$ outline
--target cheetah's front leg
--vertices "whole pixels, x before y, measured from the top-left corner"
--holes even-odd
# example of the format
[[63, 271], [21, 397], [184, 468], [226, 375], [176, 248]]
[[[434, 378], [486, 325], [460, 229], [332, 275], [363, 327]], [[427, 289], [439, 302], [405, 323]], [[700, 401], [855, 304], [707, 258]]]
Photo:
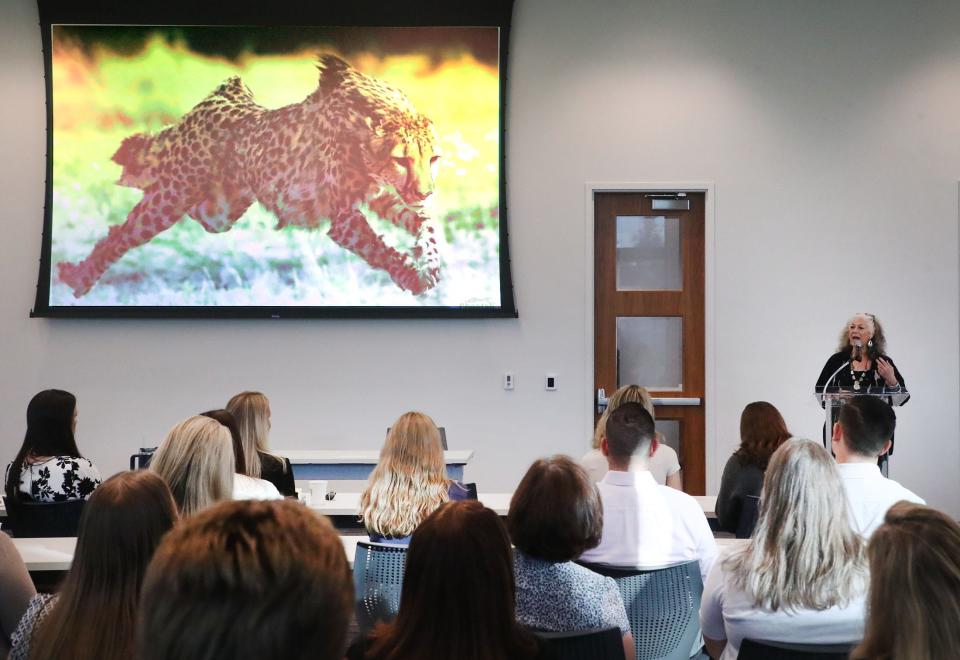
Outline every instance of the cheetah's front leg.
[[377, 235], [370, 226], [362, 213], [355, 209], [339, 214], [332, 222], [328, 234], [334, 241], [363, 259], [372, 267], [385, 270], [399, 287], [416, 295], [423, 293], [434, 285], [422, 280], [418, 271], [409, 258], [384, 243], [381, 236]]
[[415, 243], [411, 256], [416, 263], [419, 278], [425, 289], [433, 288], [439, 280], [440, 259], [434, 227], [428, 223], [429, 219], [417, 210], [411, 208], [396, 194], [391, 191], [384, 191], [369, 202], [369, 206], [381, 217], [404, 229], [415, 237]]
[[57, 266], [60, 280], [72, 288], [76, 298], [82, 297], [93, 287], [105, 272], [129, 250], [145, 243], [177, 222], [186, 211], [187, 205], [180, 205], [172, 201], [162, 199], [164, 190], [157, 187], [148, 188], [141, 200], [131, 211], [123, 223], [110, 227], [106, 236], [97, 242], [90, 255], [78, 263], [60, 262]]

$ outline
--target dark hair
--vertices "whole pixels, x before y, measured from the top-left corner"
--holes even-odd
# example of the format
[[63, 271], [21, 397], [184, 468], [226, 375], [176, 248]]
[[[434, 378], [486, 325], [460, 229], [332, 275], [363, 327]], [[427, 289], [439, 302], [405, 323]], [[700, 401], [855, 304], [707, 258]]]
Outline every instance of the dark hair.
[[383, 660], [449, 660], [503, 660], [535, 657], [538, 649], [536, 639], [516, 622], [514, 570], [509, 540], [503, 525], [496, 514], [476, 501], [446, 502], [422, 522], [415, 531], [408, 550], [399, 611], [394, 622], [381, 625], [374, 631], [368, 657]]
[[742, 412], [740, 422], [740, 434], [741, 442], [740, 446], [734, 453], [742, 464], [754, 465], [760, 469], [765, 470], [771, 456], [791, 435], [782, 416], [776, 407], [766, 401], [757, 401], [747, 405]]
[[881, 399], [870, 396], [851, 397], [840, 409], [839, 421], [844, 440], [848, 448], [855, 453], [864, 456], [876, 456], [880, 454], [886, 442], [892, 438], [896, 424], [896, 416], [892, 407]]
[[583, 469], [567, 456], [558, 455], [547, 459], [540, 459], [532, 464], [518, 486], [511, 500], [507, 525], [514, 545], [527, 555], [553, 562], [569, 561], [578, 557], [586, 550], [596, 547], [601, 540], [603, 516], [598, 492]]
[[18, 498], [19, 484], [23, 466], [30, 456], [66, 456], [78, 458], [82, 457], [77, 447], [73, 431], [73, 415], [76, 408], [76, 397], [70, 393], [62, 390], [52, 389], [39, 392], [30, 401], [27, 408], [27, 429], [23, 443], [12, 463], [8, 473], [5, 493], [8, 498], [13, 499]]
[[246, 474], [246, 469], [243, 448], [239, 429], [235, 417], [228, 411], [224, 409], [215, 409], [201, 413], [201, 416], [212, 418], [227, 428], [230, 432], [233, 444], [233, 448], [235, 459], [235, 472], [238, 474]]
[[165, 533], [172, 528], [178, 517], [175, 503], [165, 482], [153, 472], [142, 470], [133, 472], [122, 472], [106, 480], [93, 492], [83, 511], [74, 560], [53, 609], [34, 634], [30, 659], [55, 660], [67, 657], [76, 660], [128, 660], [134, 656], [137, 609], [141, 589], [148, 564]]
[[610, 414], [607, 420], [605, 432], [609, 454], [613, 459], [627, 460], [636, 452], [651, 443], [655, 434], [655, 424], [649, 413], [641, 404], [632, 402], [623, 404]]
[[140, 660], [203, 658], [207, 660], [250, 660], [273, 657], [295, 660], [340, 660], [344, 653], [348, 621], [353, 605], [353, 582], [342, 544], [328, 519], [292, 501], [231, 501], [218, 503], [184, 520], [165, 538], [149, 567], [143, 590], [137, 640]]

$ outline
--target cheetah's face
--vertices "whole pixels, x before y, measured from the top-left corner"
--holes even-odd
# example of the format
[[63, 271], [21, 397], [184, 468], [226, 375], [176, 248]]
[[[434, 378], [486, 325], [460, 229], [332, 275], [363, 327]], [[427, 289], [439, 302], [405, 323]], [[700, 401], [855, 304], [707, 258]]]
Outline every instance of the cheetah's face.
[[432, 125], [411, 135], [402, 136], [392, 135], [381, 137], [374, 137], [369, 154], [376, 162], [369, 163], [367, 168], [377, 183], [394, 189], [405, 203], [413, 207], [420, 207], [434, 191], [436, 172], [440, 155]]

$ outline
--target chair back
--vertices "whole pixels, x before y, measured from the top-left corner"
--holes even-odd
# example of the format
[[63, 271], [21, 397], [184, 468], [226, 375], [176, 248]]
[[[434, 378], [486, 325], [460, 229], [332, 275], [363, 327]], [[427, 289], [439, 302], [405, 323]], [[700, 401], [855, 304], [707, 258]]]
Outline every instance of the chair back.
[[741, 539], [750, 538], [757, 523], [759, 512], [760, 497], [752, 495], [746, 495], [743, 500], [737, 525], [735, 532], [736, 538]]
[[613, 578], [617, 584], [625, 605], [636, 650], [636, 660], [688, 660], [700, 636], [699, 613], [703, 587], [698, 560], [652, 569], [636, 568], [628, 569], [588, 563], [582, 565], [596, 572]]
[[355, 607], [357, 623], [362, 633], [369, 632], [378, 621], [392, 621], [399, 609], [407, 547], [403, 546], [371, 543], [362, 541], [357, 544], [353, 571], [355, 591]]
[[550, 651], [545, 655], [553, 660], [621, 660], [624, 656], [624, 650], [621, 632], [616, 626], [598, 630], [587, 630], [564, 632], [551, 632], [533, 631]]
[[153, 447], [151, 448], [140, 448], [138, 453], [131, 455], [130, 460], [130, 470], [146, 469], [148, 467], [153, 456], [156, 451], [157, 447]]
[[43, 537], [77, 537], [81, 516], [86, 500], [73, 500], [61, 502], [37, 502], [3, 497], [7, 513], [7, 525], [14, 536], [20, 538]]
[[834, 644], [798, 644], [744, 639], [741, 644], [737, 660], [846, 660], [856, 643]]

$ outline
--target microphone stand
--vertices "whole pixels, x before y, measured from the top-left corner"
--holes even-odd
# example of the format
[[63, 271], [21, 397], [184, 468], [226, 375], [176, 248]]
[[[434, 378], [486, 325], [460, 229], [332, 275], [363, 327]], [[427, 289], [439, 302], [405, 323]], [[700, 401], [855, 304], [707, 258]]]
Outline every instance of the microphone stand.
[[[825, 401], [822, 403], [825, 409], [827, 409], [826, 418], [824, 427], [823, 440], [824, 448], [827, 448], [827, 434], [832, 432], [832, 406], [828, 409]], [[833, 379], [845, 368], [850, 365], [851, 361], [848, 359], [831, 375], [825, 383], [821, 391], [821, 394], [826, 394], [827, 388]]]

